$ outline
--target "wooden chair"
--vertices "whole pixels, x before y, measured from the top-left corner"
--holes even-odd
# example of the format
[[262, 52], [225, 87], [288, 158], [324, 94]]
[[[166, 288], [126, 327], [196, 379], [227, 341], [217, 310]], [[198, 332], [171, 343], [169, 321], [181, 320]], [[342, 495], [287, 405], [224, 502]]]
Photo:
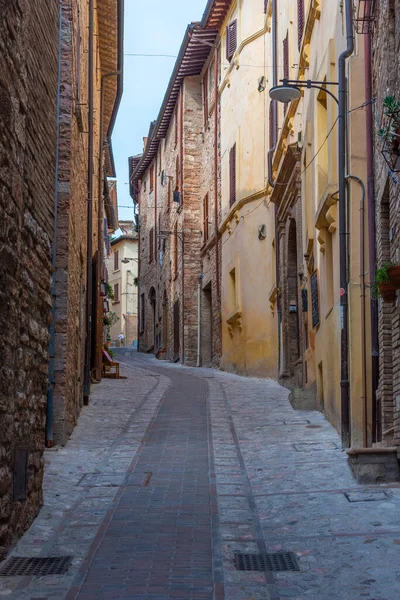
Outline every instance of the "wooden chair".
[[119, 369], [120, 365], [119, 362], [113, 361], [111, 357], [107, 351], [102, 347], [103, 360], [102, 367], [102, 374], [104, 378], [111, 378], [120, 379], [120, 374]]

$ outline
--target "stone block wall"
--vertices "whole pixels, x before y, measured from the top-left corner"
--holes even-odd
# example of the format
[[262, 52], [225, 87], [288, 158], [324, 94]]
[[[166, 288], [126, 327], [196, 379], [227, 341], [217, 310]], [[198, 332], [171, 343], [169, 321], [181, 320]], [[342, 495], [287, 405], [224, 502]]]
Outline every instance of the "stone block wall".
[[[56, 111], [58, 28], [58, 4], [40, 0], [34, 1], [1, 2], [0, 45], [0, 197], [1, 214], [0, 237], [0, 300], [2, 309], [0, 315], [1, 342], [3, 351], [0, 372], [0, 559], [4, 557], [9, 546], [32, 522], [42, 504], [43, 453], [45, 440], [46, 404], [48, 373], [48, 331], [51, 313], [51, 264], [53, 232], [54, 178], [56, 146]], [[17, 477], [21, 494], [14, 494], [13, 475], [15, 456], [27, 449], [26, 487], [24, 483], [25, 468], [22, 461]]]
[[[400, 172], [392, 176], [381, 152], [382, 142], [376, 133], [383, 119], [383, 101], [385, 96], [393, 95], [400, 101], [400, 16], [395, 0], [381, 0], [375, 7], [375, 24], [372, 37], [373, 47], [373, 96], [376, 100], [374, 107], [375, 114], [374, 131], [375, 151], [374, 155], [376, 236], [378, 267], [389, 261], [400, 264], [400, 231], [398, 226], [400, 193]], [[399, 291], [394, 304], [379, 301], [379, 365], [380, 379], [377, 394], [380, 404], [382, 440], [385, 445], [391, 444], [400, 445], [400, 404], [397, 400], [400, 396], [400, 302]]]

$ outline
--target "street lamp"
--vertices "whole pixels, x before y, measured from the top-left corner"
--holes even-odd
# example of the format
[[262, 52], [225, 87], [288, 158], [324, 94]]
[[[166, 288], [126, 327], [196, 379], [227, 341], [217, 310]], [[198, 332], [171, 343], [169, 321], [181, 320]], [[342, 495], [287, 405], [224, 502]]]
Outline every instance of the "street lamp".
[[138, 263], [139, 261], [139, 259], [137, 258], [132, 258], [126, 257], [121, 260], [121, 261], [123, 264], [127, 264], [130, 262], [128, 261], [133, 261]]
[[338, 105], [339, 101], [337, 97], [324, 86], [329, 85], [338, 85], [338, 82], [323, 82], [308, 80], [296, 80], [282, 79], [282, 85], [275, 86], [270, 89], [269, 94], [271, 100], [278, 101], [284, 103], [292, 102], [300, 98], [301, 94], [301, 88], [316, 89], [322, 90], [332, 97]]

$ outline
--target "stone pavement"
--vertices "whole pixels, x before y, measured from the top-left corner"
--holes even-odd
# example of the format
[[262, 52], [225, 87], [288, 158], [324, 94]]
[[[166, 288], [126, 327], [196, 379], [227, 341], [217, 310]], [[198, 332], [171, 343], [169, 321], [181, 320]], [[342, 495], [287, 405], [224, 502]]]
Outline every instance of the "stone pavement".
[[[395, 600], [400, 599], [400, 485], [362, 486], [354, 482], [337, 434], [319, 412], [294, 412], [288, 401], [288, 392], [271, 380], [251, 379], [207, 369], [191, 369], [159, 362], [150, 356], [125, 357], [122, 373], [129, 378], [118, 381], [106, 380], [94, 387], [90, 406], [84, 408], [78, 424], [66, 447], [46, 452], [45, 503], [37, 519], [12, 552], [19, 556], [72, 555], [74, 561], [66, 576], [0, 578], [0, 595], [19, 600], [99, 599], [188, 600], [284, 600]], [[234, 552], [273, 552], [283, 550], [297, 553], [300, 572], [265, 573], [236, 571], [233, 562]]]

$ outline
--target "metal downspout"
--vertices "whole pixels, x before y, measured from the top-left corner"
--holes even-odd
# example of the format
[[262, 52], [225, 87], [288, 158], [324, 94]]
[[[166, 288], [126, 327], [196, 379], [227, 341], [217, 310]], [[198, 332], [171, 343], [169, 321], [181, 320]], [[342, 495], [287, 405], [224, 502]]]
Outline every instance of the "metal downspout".
[[219, 241], [218, 218], [218, 54], [217, 49], [215, 49], [214, 60], [214, 118], [214, 186], [214, 213], [215, 245], [216, 269], [216, 293], [218, 302], [220, 305], [220, 275], [219, 252]]
[[350, 407], [349, 384], [348, 345], [348, 293], [347, 270], [347, 221], [346, 216], [347, 196], [346, 173], [346, 162], [347, 100], [346, 59], [350, 57], [354, 49], [353, 18], [353, 9], [352, 0], [345, 0], [347, 47], [339, 57], [338, 71], [339, 91], [339, 114], [338, 118], [339, 132], [338, 155], [339, 183], [339, 244], [340, 250], [339, 254], [340, 268], [340, 313], [341, 335], [341, 377], [340, 381], [341, 393], [341, 435], [343, 447], [350, 447]]
[[[275, 256], [277, 299], [278, 331], [278, 377], [281, 369], [281, 302], [279, 290], [280, 284], [280, 255], [277, 207], [275, 205]], [[268, 184], [274, 189], [275, 183], [273, 176], [273, 156], [277, 146], [278, 130], [277, 105], [277, 101], [270, 101], [272, 104], [272, 135], [273, 143], [268, 152]], [[272, 40], [273, 62], [273, 86], [278, 85], [278, 68], [277, 45], [277, 30], [278, 26], [277, 9], [277, 0], [273, 0], [272, 5]]]
[[91, 349], [92, 339], [92, 307], [93, 301], [92, 268], [92, 229], [93, 207], [93, 139], [94, 125], [93, 121], [94, 111], [93, 100], [94, 102], [94, 91], [93, 87], [94, 79], [94, 0], [89, 0], [89, 24], [88, 91], [89, 126], [88, 137], [88, 183], [87, 232], [87, 280], [86, 284], [87, 294], [87, 316], [86, 339], [85, 357], [84, 380], [84, 405], [89, 404], [90, 384]]
[[46, 409], [46, 420], [45, 443], [46, 447], [53, 447], [54, 393], [55, 380], [54, 378], [55, 362], [55, 336], [56, 314], [56, 277], [57, 273], [56, 269], [57, 251], [58, 204], [58, 187], [59, 165], [59, 145], [60, 121], [61, 72], [62, 38], [62, 18], [63, 0], [59, 0], [59, 28], [58, 51], [57, 99], [56, 106], [56, 146], [55, 169], [54, 211], [53, 231], [52, 267], [53, 271], [52, 276], [52, 283], [51, 294], [52, 298], [51, 317], [49, 347], [49, 363], [47, 400]]
[[[183, 213], [182, 224], [182, 288], [182, 306], [181, 310], [182, 316], [182, 356], [181, 361], [184, 366], [185, 363], [185, 293], [184, 295], [185, 289], [184, 266], [185, 265], [184, 258], [184, 251], [185, 247], [184, 240], [184, 215]], [[179, 111], [180, 113], [180, 182], [181, 206], [183, 207], [184, 196], [183, 193], [183, 183], [184, 179], [183, 168], [183, 102], [184, 86], [182, 82], [181, 90]]]
[[[365, 108], [366, 112], [366, 144], [367, 166], [367, 195], [368, 217], [369, 261], [369, 281], [371, 282], [376, 270], [376, 233], [375, 210], [374, 187], [373, 141], [373, 108], [371, 103], [372, 95], [372, 80], [371, 63], [372, 59], [371, 44], [371, 32], [364, 36], [365, 66], [365, 99], [368, 103]], [[372, 443], [376, 442], [381, 440], [381, 422], [380, 407], [377, 397], [377, 390], [379, 383], [379, 345], [378, 322], [378, 308], [377, 301], [370, 293], [371, 331], [371, 364], [372, 386]]]

